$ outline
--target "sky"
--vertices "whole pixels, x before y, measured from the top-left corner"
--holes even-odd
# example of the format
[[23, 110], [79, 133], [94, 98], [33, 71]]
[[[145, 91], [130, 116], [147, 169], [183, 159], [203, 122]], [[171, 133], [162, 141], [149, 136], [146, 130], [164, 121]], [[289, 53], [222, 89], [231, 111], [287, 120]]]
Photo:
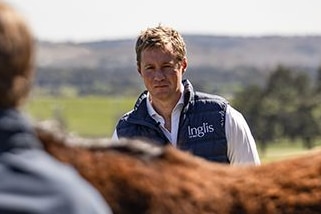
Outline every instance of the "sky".
[[161, 24], [173, 27], [183, 34], [221, 35], [232, 36], [249, 36], [282, 35], [290, 36], [303, 35], [321, 35], [321, 0], [195, 0], [161, 0], [157, 1], [143, 0], [5, 0], [15, 7], [25, 17], [34, 33], [35, 37], [40, 40], [56, 42], [85, 42], [99, 40], [107, 40], [136, 38], [141, 30]]

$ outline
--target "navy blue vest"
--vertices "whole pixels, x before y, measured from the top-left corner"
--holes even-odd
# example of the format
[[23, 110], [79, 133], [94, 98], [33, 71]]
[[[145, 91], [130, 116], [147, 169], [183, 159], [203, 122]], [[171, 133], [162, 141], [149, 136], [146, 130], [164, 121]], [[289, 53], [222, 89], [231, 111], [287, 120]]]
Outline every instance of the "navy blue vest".
[[[229, 163], [229, 160], [227, 156], [227, 142], [225, 134], [225, 119], [226, 107], [228, 103], [225, 99], [219, 96], [194, 91], [192, 85], [188, 80], [183, 80], [184, 90], [184, 106], [181, 113], [177, 142], [177, 147], [182, 150], [187, 151], [193, 154], [208, 160], [225, 163]], [[146, 105], [147, 97], [147, 90], [140, 95], [133, 110], [122, 117], [116, 126], [118, 137], [135, 138], [145, 138], [157, 144], [164, 145], [168, 144], [169, 142], [157, 123], [148, 113]]]

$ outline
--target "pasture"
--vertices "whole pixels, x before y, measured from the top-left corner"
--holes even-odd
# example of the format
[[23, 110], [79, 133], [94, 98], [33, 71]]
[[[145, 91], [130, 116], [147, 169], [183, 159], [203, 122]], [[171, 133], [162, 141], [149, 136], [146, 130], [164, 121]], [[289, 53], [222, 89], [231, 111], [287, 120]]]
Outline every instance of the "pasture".
[[[68, 131], [84, 137], [111, 137], [116, 122], [122, 114], [128, 111], [133, 107], [137, 97], [104, 97], [90, 96], [88, 97], [30, 97], [30, 99], [23, 110], [35, 120], [40, 121], [50, 119], [58, 119], [65, 123], [65, 125]], [[281, 141], [269, 146], [264, 156], [260, 155], [262, 162], [269, 162], [284, 159], [302, 154], [309, 150], [304, 150], [300, 142], [293, 142]], [[320, 141], [316, 144], [321, 145]]]
[[116, 122], [122, 114], [130, 110], [133, 106], [136, 98], [120, 97], [102, 97], [91, 96], [87, 97], [31, 97], [24, 109], [33, 119], [40, 121], [50, 119], [57, 119], [62, 121], [65, 125], [68, 131], [73, 132], [82, 136], [91, 137], [109, 137], [112, 135]]

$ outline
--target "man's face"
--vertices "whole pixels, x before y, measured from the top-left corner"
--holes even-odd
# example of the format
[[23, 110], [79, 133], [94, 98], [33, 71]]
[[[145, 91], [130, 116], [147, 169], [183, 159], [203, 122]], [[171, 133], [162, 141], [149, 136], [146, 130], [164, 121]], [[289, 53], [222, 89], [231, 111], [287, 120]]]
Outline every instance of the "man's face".
[[172, 47], [169, 43], [165, 49], [157, 48], [147, 49], [142, 51], [141, 58], [140, 66], [138, 70], [140, 74], [143, 79], [145, 86], [149, 92], [153, 100], [157, 99], [161, 101], [176, 99], [180, 96], [180, 89], [182, 80], [182, 76], [186, 68], [187, 64], [186, 59], [181, 62], [177, 62], [175, 56], [172, 52]]

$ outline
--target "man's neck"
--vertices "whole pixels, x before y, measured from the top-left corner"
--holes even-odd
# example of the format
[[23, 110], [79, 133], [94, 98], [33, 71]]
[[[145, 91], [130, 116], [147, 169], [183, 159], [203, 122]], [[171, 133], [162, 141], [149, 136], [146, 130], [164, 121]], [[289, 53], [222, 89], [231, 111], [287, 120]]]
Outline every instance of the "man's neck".
[[173, 109], [176, 105], [180, 97], [176, 98], [178, 99], [168, 100], [162, 100], [152, 99], [150, 100], [151, 104], [157, 113], [164, 117], [164, 118], [169, 117], [170, 117], [171, 114]]
[[164, 118], [165, 122], [165, 126], [167, 130], [171, 131], [171, 118], [173, 109], [174, 109], [178, 102], [181, 96], [181, 93], [178, 93], [176, 97], [174, 99], [166, 100], [152, 99], [154, 98], [150, 97], [150, 101], [152, 106], [156, 112]]

